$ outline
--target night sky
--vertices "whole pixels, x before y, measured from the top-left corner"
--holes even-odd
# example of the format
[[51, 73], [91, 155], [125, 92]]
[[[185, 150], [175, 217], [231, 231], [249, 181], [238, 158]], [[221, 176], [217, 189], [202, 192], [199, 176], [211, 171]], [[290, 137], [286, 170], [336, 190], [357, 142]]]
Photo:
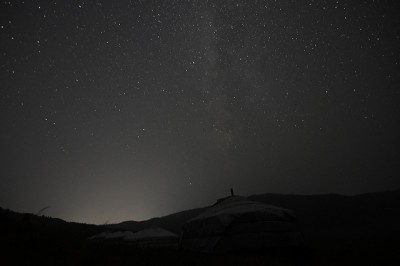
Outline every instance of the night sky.
[[398, 1], [302, 1], [198, 0], [144, 1], [1, 1], [0, 11], [0, 206], [18, 211], [35, 213], [48, 206], [43, 214], [73, 221], [101, 224], [131, 220], [141, 220], [207, 205], [228, 194], [232, 186], [237, 194], [246, 195], [261, 193], [296, 193], [300, 194], [333, 193], [351, 194], [400, 188], [399, 137], [400, 92], [400, 5]]

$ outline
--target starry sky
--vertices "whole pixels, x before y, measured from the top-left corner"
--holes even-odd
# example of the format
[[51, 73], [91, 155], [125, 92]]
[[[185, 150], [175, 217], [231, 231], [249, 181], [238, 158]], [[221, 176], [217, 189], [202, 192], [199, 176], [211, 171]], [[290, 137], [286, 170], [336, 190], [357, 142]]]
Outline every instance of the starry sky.
[[232, 0], [29, 1], [1, 1], [0, 11], [0, 207], [35, 213], [44, 208], [43, 214], [73, 221], [98, 224], [147, 219], [187, 209], [208, 205], [228, 194], [232, 186], [238, 195], [247, 195], [262, 193], [296, 193], [300, 194], [333, 193], [351, 194], [400, 188], [399, 139], [400, 85], [400, 5], [398, 1]]

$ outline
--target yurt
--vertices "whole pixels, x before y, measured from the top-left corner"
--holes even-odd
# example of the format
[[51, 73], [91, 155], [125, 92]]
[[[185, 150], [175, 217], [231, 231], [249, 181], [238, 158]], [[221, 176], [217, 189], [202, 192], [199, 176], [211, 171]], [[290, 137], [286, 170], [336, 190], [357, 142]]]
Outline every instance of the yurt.
[[137, 232], [124, 238], [125, 241], [128, 241], [134, 245], [140, 247], [155, 247], [159, 248], [168, 247], [175, 248], [173, 247], [178, 247], [178, 237], [177, 235], [162, 228], [156, 227], [151, 228], [147, 228]]
[[121, 241], [132, 236], [133, 234], [132, 232], [128, 231], [118, 231], [114, 232], [108, 231], [104, 231], [104, 232], [97, 234], [89, 238], [88, 239], [88, 240], [103, 241]]
[[207, 252], [221, 251], [250, 250], [255, 250], [286, 247], [293, 247], [303, 245], [303, 236], [296, 223], [293, 211], [249, 200], [245, 197], [237, 196], [232, 196], [220, 200], [215, 204], [196, 217], [192, 218], [183, 225], [180, 246], [182, 249], [195, 250]]

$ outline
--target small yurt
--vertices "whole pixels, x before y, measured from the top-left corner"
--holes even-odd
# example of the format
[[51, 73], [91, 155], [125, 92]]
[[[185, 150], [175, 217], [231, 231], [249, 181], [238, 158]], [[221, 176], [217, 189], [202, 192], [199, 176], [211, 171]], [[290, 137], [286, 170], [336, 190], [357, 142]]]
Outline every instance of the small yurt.
[[128, 231], [119, 231], [113, 232], [109, 231], [105, 231], [101, 233], [100, 233], [89, 238], [88, 240], [103, 241], [121, 241], [132, 236], [133, 234], [132, 232]]
[[141, 247], [155, 247], [160, 248], [169, 247], [173, 248], [178, 246], [178, 237], [177, 235], [162, 228], [156, 227], [144, 229], [128, 236], [123, 239], [126, 241], [128, 241], [136, 246]]

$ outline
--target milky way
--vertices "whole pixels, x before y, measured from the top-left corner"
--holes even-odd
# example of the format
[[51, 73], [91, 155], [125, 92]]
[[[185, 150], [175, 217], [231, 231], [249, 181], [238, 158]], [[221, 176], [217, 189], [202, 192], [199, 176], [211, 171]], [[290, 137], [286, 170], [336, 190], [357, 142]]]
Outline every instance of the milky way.
[[259, 193], [358, 193], [399, 187], [399, 98], [400, 27], [397, 1], [216, 1], [3, 1], [0, 5], [0, 55], [1, 59], [0, 72], [0, 207], [36, 213], [49, 205], [42, 213], [70, 220], [95, 223], [114, 222], [132, 219], [140, 220], [209, 204], [228, 194], [232, 186], [237, 194], [248, 195]]

